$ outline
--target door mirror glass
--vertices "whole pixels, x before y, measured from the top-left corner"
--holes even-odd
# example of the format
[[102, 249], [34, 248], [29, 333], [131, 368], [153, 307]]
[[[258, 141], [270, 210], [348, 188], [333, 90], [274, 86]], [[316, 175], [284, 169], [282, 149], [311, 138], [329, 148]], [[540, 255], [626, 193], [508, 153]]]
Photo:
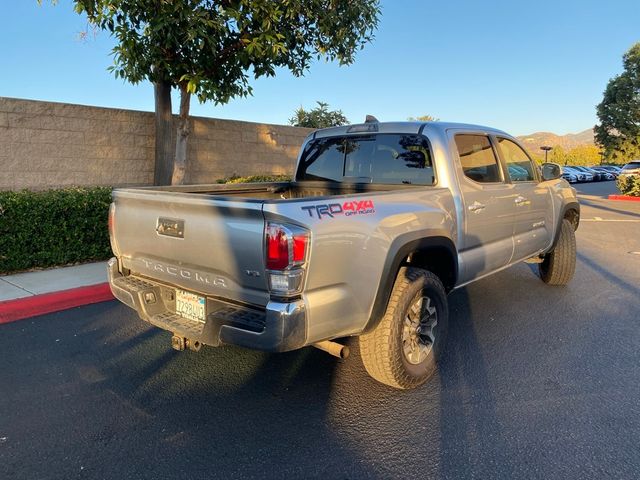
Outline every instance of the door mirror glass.
[[542, 176], [544, 181], [552, 180], [560, 178], [562, 175], [562, 170], [561, 166], [555, 163], [547, 163], [542, 163]]

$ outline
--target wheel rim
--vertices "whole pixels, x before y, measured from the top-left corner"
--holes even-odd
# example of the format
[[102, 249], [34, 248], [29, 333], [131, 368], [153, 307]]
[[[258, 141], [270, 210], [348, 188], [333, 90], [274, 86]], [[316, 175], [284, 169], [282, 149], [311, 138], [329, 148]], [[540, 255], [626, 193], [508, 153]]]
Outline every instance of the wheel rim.
[[404, 318], [402, 340], [404, 356], [409, 363], [415, 365], [422, 363], [432, 351], [435, 340], [435, 328], [437, 325], [437, 311], [430, 298], [426, 296], [422, 296], [417, 298], [409, 308], [407, 313]]

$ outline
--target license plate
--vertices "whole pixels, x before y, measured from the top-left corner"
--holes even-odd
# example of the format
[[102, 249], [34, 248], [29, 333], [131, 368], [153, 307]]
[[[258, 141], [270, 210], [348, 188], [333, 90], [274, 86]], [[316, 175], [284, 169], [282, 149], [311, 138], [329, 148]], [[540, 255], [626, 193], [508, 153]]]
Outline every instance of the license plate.
[[180, 290], [176, 290], [176, 313], [188, 319], [205, 323], [206, 315], [205, 310], [206, 302], [205, 298], [192, 293]]

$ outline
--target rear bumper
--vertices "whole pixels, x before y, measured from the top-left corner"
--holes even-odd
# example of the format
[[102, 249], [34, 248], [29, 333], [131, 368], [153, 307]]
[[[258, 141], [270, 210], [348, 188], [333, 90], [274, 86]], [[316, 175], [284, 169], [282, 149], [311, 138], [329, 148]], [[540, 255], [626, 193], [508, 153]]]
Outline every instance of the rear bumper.
[[306, 307], [302, 300], [287, 302], [270, 301], [265, 308], [257, 308], [229, 303], [213, 298], [207, 297], [207, 317], [204, 323], [183, 318], [175, 313], [175, 288], [146, 278], [133, 275], [124, 276], [119, 271], [117, 258], [112, 258], [108, 263], [108, 275], [111, 291], [116, 298], [136, 311], [141, 319], [158, 327], [184, 337], [209, 345], [232, 344], [253, 349], [278, 352], [297, 349], [306, 345], [307, 329]]

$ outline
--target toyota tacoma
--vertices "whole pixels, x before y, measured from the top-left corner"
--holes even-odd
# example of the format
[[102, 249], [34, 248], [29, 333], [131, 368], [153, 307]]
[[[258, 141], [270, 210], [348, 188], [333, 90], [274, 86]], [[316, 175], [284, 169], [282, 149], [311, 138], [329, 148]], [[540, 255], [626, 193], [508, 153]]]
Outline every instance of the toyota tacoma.
[[562, 168], [549, 162], [539, 167], [514, 137], [496, 129], [473, 125], [436, 122], [381, 122], [369, 117], [365, 123], [315, 131], [307, 137], [301, 148], [294, 177], [291, 182], [127, 188], [115, 189], [109, 215], [110, 239], [115, 257], [107, 264], [112, 294], [137, 312], [141, 319], [172, 333], [172, 346], [179, 350], [229, 344], [279, 353], [313, 345], [343, 358], [349, 349], [334, 340], [357, 335], [363, 365], [373, 378], [392, 387], [407, 389], [422, 384], [434, 374], [445, 344], [448, 322], [447, 293], [523, 261], [537, 264], [541, 280], [550, 285], [567, 285], [574, 273], [576, 257], [575, 231], [579, 225], [580, 209], [574, 189], [562, 178]]

